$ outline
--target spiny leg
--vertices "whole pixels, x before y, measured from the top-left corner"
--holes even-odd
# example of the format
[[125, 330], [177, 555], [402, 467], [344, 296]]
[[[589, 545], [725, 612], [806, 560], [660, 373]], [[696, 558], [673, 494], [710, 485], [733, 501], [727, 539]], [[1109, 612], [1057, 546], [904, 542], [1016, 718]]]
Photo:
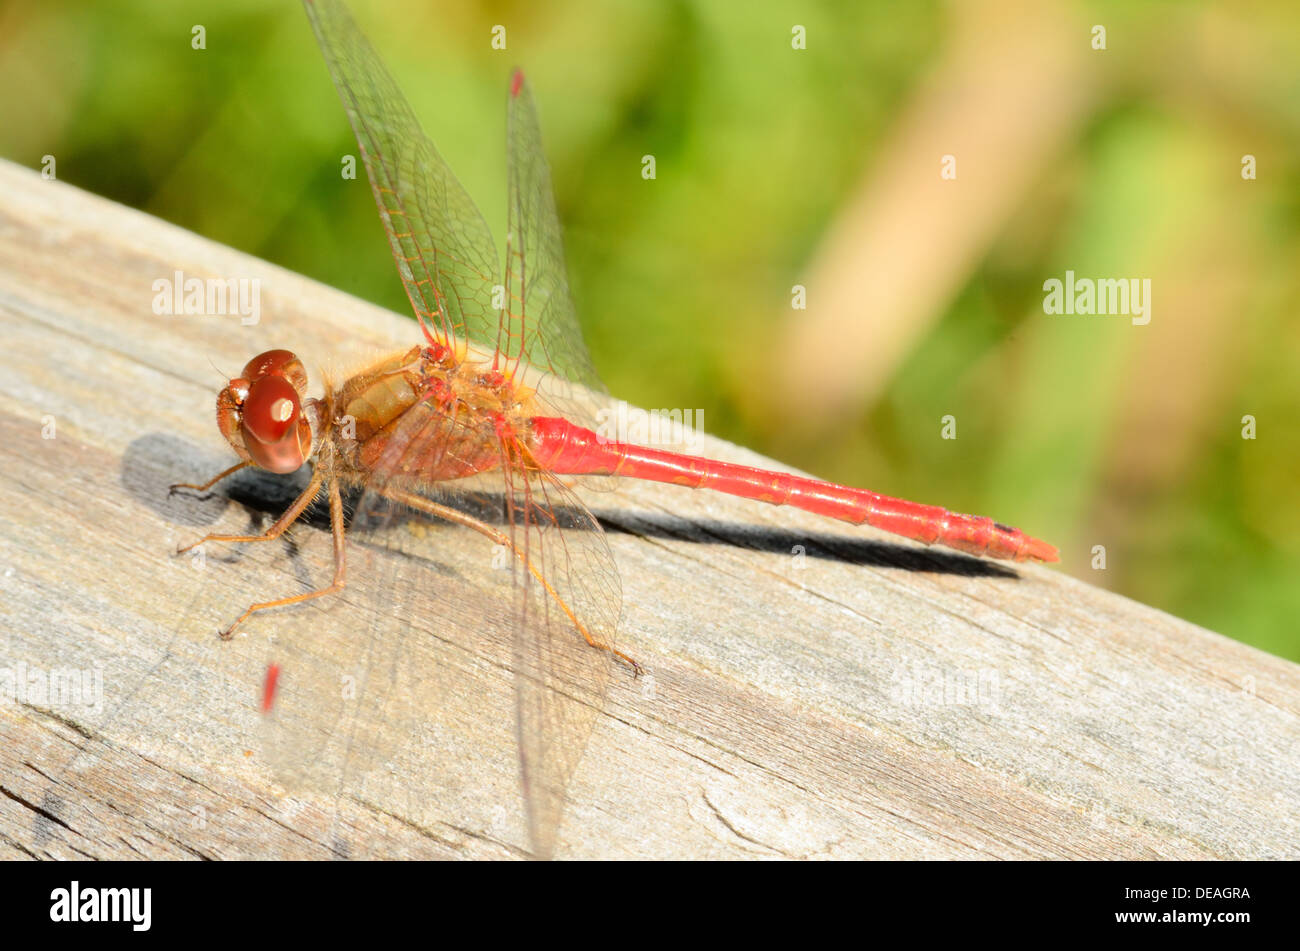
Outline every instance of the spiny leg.
[[293, 522], [297, 520], [318, 494], [324, 477], [323, 468], [317, 468], [305, 490], [269, 529], [263, 535], [233, 535], [209, 534], [195, 542], [177, 549], [177, 554], [181, 554], [209, 541], [232, 542], [245, 542], [268, 541], [278, 538]]
[[[345, 584], [345, 533], [342, 500], [337, 479], [331, 478], [328, 483], [329, 503], [335, 565], [334, 579], [329, 586], [313, 591], [252, 605], [221, 634], [222, 639], [229, 639], [239, 625], [256, 612], [271, 608], [291, 605], [341, 591]], [[319, 480], [314, 477], [313, 481], [319, 488]]]
[[228, 468], [204, 483], [200, 484], [182, 483], [169, 485], [169, 495], [179, 489], [189, 489], [204, 493], [219, 481], [254, 464], [250, 461], [245, 460]]
[[383, 490], [383, 494], [391, 499], [433, 515], [473, 529], [515, 553], [561, 608], [591, 647], [608, 652], [622, 662], [629, 666], [635, 676], [641, 676], [642, 666], [629, 656], [611, 646], [597, 642], [568, 605], [548, 581], [506, 534], [486, 523], [456, 509], [436, 503], [417, 495], [389, 487]]

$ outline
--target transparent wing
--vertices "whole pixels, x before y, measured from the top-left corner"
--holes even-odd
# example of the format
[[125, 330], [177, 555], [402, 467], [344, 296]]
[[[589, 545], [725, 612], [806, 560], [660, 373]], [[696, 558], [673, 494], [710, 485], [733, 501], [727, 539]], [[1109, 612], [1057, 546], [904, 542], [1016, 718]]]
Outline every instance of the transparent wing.
[[394, 259], [414, 311], [439, 342], [473, 341], [499, 356], [512, 372], [523, 373], [550, 410], [588, 425], [603, 402], [590, 394], [604, 394], [582, 336], [568, 288], [561, 234], [534, 101], [521, 72], [512, 76], [508, 114], [509, 218], [504, 307], [493, 307], [493, 288], [498, 267], [495, 245], [482, 215], [420, 127], [414, 113], [366, 39], [339, 0], [304, 0], [307, 12], [357, 138]]
[[409, 104], [342, 3], [335, 0], [305, 0], [306, 10], [356, 136], [400, 276], [416, 315], [438, 342], [450, 346], [456, 342], [472, 340], [489, 347], [495, 344], [499, 322], [498, 310], [492, 307], [492, 292], [499, 266], [496, 247], [483, 217], [429, 139], [424, 134]]
[[568, 787], [605, 700], [621, 604], [621, 586], [613, 558], [599, 523], [579, 500], [553, 476], [521, 472], [507, 489], [507, 507], [516, 512], [511, 532], [524, 557], [515, 559], [516, 586], [514, 647], [521, 770], [532, 842], [539, 857], [551, 855]]
[[522, 73], [516, 69], [511, 79], [508, 115], [508, 220], [506, 266], [507, 313], [502, 316], [499, 350], [514, 368], [523, 361], [545, 374], [536, 384], [540, 396], [562, 415], [581, 419], [591, 416], [586, 393], [605, 393], [585, 344], [569, 290], [561, 233], [533, 95]]
[[384, 842], [365, 841], [348, 826], [346, 809], [351, 800], [399, 817], [404, 824], [431, 832], [431, 844], [468, 835], [523, 850], [527, 839], [517, 793], [517, 745], [513, 723], [514, 683], [510, 670], [509, 583], [491, 573], [487, 544], [461, 528], [368, 493], [354, 499], [347, 542], [349, 586], [337, 604], [321, 605], [337, 619], [329, 626], [312, 626], [309, 609], [296, 613], [294, 630], [268, 646], [267, 660], [279, 666], [278, 688], [271, 710], [259, 717], [260, 750], [279, 783], [293, 794], [324, 793], [336, 803], [325, 838], [335, 853], [353, 859], [386, 854]]
[[[613, 558], [598, 522], [578, 499], [554, 477], [522, 465], [520, 447], [482, 423], [448, 416], [430, 403], [420, 403], [408, 410], [374, 462], [374, 473], [360, 505], [362, 511], [390, 511], [376, 532], [396, 547], [406, 543], [390, 509], [393, 503], [444, 523], [472, 529], [482, 536], [480, 569], [496, 583], [499, 599], [491, 608], [483, 601], [482, 614], [503, 618], [510, 646], [509, 665], [513, 670], [518, 753], [532, 852], [542, 858], [552, 853], [569, 783], [582, 755], [606, 694], [621, 603], [621, 588]], [[499, 457], [498, 469], [479, 476], [445, 482], [428, 482], [417, 475], [457, 457], [467, 458], [488, 444]]]

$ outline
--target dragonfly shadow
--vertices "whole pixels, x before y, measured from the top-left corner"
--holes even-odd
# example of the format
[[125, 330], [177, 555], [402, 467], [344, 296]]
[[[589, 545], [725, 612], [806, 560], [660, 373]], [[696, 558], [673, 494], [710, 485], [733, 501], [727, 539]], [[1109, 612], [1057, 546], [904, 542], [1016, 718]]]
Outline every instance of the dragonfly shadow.
[[[121, 486], [132, 498], [170, 523], [190, 527], [205, 527], [217, 521], [232, 500], [255, 512], [275, 516], [283, 512], [306, 487], [310, 473], [305, 469], [291, 475], [278, 475], [251, 468], [240, 471], [204, 492], [189, 490], [169, 491], [172, 484], [181, 482], [202, 483], [230, 466], [236, 459], [230, 452], [221, 453], [172, 435], [151, 433], [130, 442], [123, 455], [120, 477]], [[328, 528], [328, 512], [315, 511], [303, 516], [307, 523]]]
[[842, 534], [802, 532], [713, 519], [684, 519], [673, 516], [659, 516], [639, 512], [634, 515], [620, 512], [601, 511], [596, 514], [607, 531], [704, 544], [721, 544], [787, 556], [795, 555], [917, 572], [950, 574], [971, 577], [1019, 578], [1019, 573], [1003, 564], [937, 548], [924, 548], [869, 539], [855, 539]]
[[[786, 556], [795, 555], [910, 571], [977, 577], [1019, 578], [1019, 573], [1004, 564], [935, 548], [924, 548], [832, 533], [802, 532], [713, 519], [691, 519], [668, 515], [602, 509], [594, 513], [607, 531], [628, 535], [659, 538], [703, 544], [723, 544]], [[279, 516], [305, 488], [309, 475], [306, 468], [291, 475], [277, 475], [250, 468], [236, 473], [204, 494], [185, 490], [169, 494], [169, 484], [180, 481], [201, 482], [230, 465], [232, 458], [173, 436], [153, 433], [133, 441], [124, 456], [121, 481], [131, 495], [175, 525], [204, 526], [216, 521], [231, 501], [272, 518]], [[489, 524], [505, 525], [503, 498], [489, 493], [475, 493], [457, 506]], [[297, 524], [329, 532], [329, 513], [322, 497], [304, 513]], [[391, 512], [366, 512], [364, 518], [378, 517], [390, 521], [440, 521], [396, 505]], [[582, 524], [562, 510], [555, 512], [561, 523]], [[350, 514], [354, 509], [358, 494], [352, 493], [344, 503]]]

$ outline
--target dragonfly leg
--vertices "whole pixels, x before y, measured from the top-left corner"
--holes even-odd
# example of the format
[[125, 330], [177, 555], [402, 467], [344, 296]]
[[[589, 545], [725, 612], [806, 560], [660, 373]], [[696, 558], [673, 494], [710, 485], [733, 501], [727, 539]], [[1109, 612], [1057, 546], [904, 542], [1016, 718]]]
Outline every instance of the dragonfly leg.
[[[246, 611], [221, 633], [222, 640], [231, 638], [236, 628], [257, 611], [295, 604], [341, 591], [345, 584], [345, 536], [343, 510], [340, 490], [337, 479], [330, 478], [328, 488], [335, 567], [334, 579], [330, 585], [317, 590], [266, 602], [252, 604]], [[314, 478], [315, 489], [319, 489], [319, 480]]]
[[246, 460], [231, 466], [206, 482], [201, 484], [183, 483], [169, 485], [169, 495], [180, 489], [189, 489], [199, 492], [205, 492], [219, 481], [253, 464], [252, 462]]
[[263, 535], [234, 535], [212, 534], [206, 535], [197, 541], [178, 549], [177, 554], [183, 553], [210, 541], [237, 542], [269, 541], [279, 537], [302, 513], [318, 495], [324, 476], [323, 470], [317, 469], [306, 489], [269, 529]]
[[630, 668], [634, 676], [640, 676], [643, 671], [642, 666], [629, 656], [609, 645], [597, 641], [538, 569], [513, 543], [505, 533], [484, 522], [456, 509], [433, 502], [420, 496], [390, 487], [384, 490], [384, 494], [394, 500], [433, 515], [471, 528], [515, 553], [561, 608], [591, 647], [606, 651]]

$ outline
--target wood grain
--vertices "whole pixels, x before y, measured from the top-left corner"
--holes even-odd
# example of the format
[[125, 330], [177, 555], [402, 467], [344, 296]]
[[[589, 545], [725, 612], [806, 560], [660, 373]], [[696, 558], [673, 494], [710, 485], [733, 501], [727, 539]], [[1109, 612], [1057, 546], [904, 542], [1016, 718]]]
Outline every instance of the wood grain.
[[[214, 632], [252, 598], [324, 582], [328, 537], [317, 517], [288, 543], [212, 551], [202, 563], [172, 554], [179, 540], [260, 523], [291, 496], [271, 477], [254, 477], [210, 498], [167, 497], [168, 483], [212, 474], [231, 460], [213, 424], [213, 395], [227, 376], [260, 349], [285, 345], [316, 367], [339, 351], [357, 359], [414, 340], [411, 322], [162, 222], [13, 166], [0, 164], [0, 606], [0, 669], [27, 683], [58, 670], [86, 670], [99, 679], [98, 705], [33, 693], [0, 704], [0, 848], [2, 857], [520, 857], [527, 851], [510, 724], [511, 675], [485, 620], [456, 609], [460, 595], [492, 589], [482, 539], [449, 535], [426, 562], [359, 545], [348, 590], [333, 603], [268, 615], [226, 644]], [[991, 565], [767, 506], [664, 486], [629, 485], [587, 497], [606, 528], [623, 580], [622, 646], [648, 668], [642, 679], [616, 675], [571, 790], [557, 852], [560, 857], [1057, 858], [1293, 858], [1300, 854], [1300, 667], [1046, 568]], [[283, 785], [260, 740], [259, 690], [267, 659], [290, 644], [319, 675], [405, 643], [408, 668], [388, 677], [386, 702], [353, 743], [377, 768], [325, 792]], [[184, 275], [259, 280], [262, 318], [156, 316], [153, 282]], [[421, 590], [424, 609], [387, 632], [399, 597]], [[708, 438], [701, 453], [756, 465], [764, 459]]]

